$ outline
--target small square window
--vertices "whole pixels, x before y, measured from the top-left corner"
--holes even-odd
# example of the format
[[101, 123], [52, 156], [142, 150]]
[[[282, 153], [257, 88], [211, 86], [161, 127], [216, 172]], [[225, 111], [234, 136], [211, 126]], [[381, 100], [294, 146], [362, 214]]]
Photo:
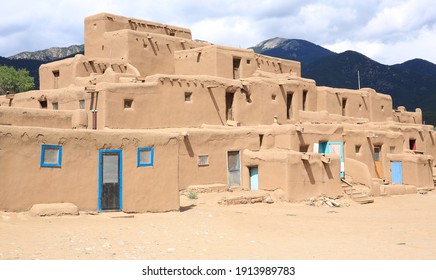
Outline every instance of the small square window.
[[143, 166], [153, 166], [154, 164], [154, 148], [152, 147], [146, 147], [142, 148], [138, 148], [137, 153], [137, 165], [138, 167]]
[[79, 109], [85, 109], [85, 100], [79, 100]]
[[193, 92], [185, 92], [185, 100], [184, 98], [185, 102], [190, 102], [191, 101], [192, 93]]
[[276, 100], [276, 94], [272, 94], [271, 96], [272, 100]]
[[56, 145], [42, 145], [41, 153], [40, 166], [43, 167], [61, 167], [62, 161], [62, 146]]
[[361, 145], [356, 145], [355, 148], [355, 152], [356, 154], [360, 153]]
[[133, 99], [124, 99], [124, 109], [128, 109], [132, 108], [133, 103]]
[[247, 64], [251, 64], [251, 60], [249, 59], [247, 59]]
[[209, 155], [199, 155], [198, 158], [198, 166], [205, 166], [209, 165], [208, 156]]
[[53, 105], [52, 106], [53, 110], [58, 110], [58, 104], [59, 103], [55, 102], [51, 104]]

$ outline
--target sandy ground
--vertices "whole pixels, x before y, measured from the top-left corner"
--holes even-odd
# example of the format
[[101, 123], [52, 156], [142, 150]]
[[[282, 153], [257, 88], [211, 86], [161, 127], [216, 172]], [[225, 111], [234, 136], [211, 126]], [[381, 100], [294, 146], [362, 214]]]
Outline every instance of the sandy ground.
[[14, 213], [0, 212], [0, 259], [106, 259], [205, 259], [351, 259], [436, 259], [436, 191], [425, 194], [379, 197], [372, 204], [360, 205], [348, 200], [342, 200], [343, 203], [350, 203], [348, 207], [332, 208], [325, 206], [310, 206], [305, 203], [294, 204], [279, 202], [272, 204], [259, 204], [224, 206], [216, 203], [224, 194], [199, 194], [197, 201], [181, 196], [182, 212], [151, 213], [127, 215], [120, 213], [108, 213], [93, 215], [83, 213], [78, 216], [44, 217], [33, 217], [25, 213]]

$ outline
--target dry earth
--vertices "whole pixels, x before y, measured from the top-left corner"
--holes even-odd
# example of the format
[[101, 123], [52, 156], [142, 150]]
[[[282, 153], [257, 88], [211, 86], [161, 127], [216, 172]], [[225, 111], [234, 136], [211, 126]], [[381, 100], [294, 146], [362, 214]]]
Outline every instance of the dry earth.
[[349, 207], [332, 208], [325, 206], [310, 206], [305, 203], [294, 204], [279, 202], [272, 204], [257, 204], [224, 206], [216, 203], [224, 194], [199, 194], [198, 200], [190, 200], [184, 196], [181, 196], [182, 212], [150, 213], [129, 215], [121, 213], [106, 213], [95, 215], [86, 212], [78, 216], [44, 217], [33, 217], [25, 213], [0, 212], [0, 259], [107, 259], [307, 259], [436, 259], [436, 191], [426, 194], [380, 197], [375, 198], [375, 203], [362, 205], [346, 200], [339, 201]]

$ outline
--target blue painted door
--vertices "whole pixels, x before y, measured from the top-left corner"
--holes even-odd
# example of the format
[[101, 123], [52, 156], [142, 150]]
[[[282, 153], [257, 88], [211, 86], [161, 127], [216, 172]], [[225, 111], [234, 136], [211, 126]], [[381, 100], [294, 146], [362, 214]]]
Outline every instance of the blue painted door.
[[256, 166], [254, 166], [249, 168], [250, 178], [250, 189], [253, 190], [258, 190], [258, 167]]
[[391, 162], [391, 167], [392, 183], [401, 185], [403, 183], [402, 178], [402, 162]]
[[98, 211], [109, 211], [114, 210], [118, 211], [122, 210], [122, 150], [100, 150], [99, 155], [99, 175], [98, 198]]

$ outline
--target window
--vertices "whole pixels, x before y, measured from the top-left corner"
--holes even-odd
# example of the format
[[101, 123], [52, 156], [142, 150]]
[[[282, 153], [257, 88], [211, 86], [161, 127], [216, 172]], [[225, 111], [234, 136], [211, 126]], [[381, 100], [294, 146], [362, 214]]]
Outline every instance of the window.
[[272, 100], [274, 100], [275, 102], [276, 98], [276, 94], [272, 94], [271, 96]]
[[373, 158], [374, 156], [374, 161], [380, 161], [380, 158], [381, 146], [374, 146], [374, 153]]
[[53, 88], [56, 89], [59, 87], [59, 80], [60, 74], [59, 70], [56, 70], [52, 72], [53, 74], [53, 79], [54, 77], [53, 84]]
[[356, 145], [355, 148], [355, 153], [358, 154], [360, 153], [361, 145]]
[[79, 100], [79, 109], [85, 109], [85, 100]]
[[61, 167], [62, 159], [62, 146], [58, 145], [42, 145], [41, 153], [40, 166], [43, 167]]
[[124, 99], [124, 109], [128, 109], [132, 108], [133, 100], [134, 99]]
[[59, 103], [55, 102], [51, 104], [53, 105], [52, 106], [53, 110], [58, 110], [58, 104]]
[[395, 146], [390, 146], [390, 153], [395, 153]]
[[293, 93], [291, 92], [287, 92], [286, 105], [286, 111], [287, 119], [289, 120], [292, 116], [292, 103]]
[[185, 102], [190, 102], [191, 101], [192, 93], [193, 92], [185, 92], [184, 98]]
[[347, 98], [342, 98], [342, 116], [346, 116], [346, 110]]
[[198, 158], [198, 166], [205, 166], [209, 165], [208, 156], [209, 155], [199, 155]]
[[137, 165], [138, 167], [143, 166], [153, 166], [154, 164], [154, 148], [152, 147], [146, 147], [142, 148], [138, 148], [137, 153]]
[[42, 100], [39, 100], [41, 110], [42, 109], [47, 109], [47, 100], [45, 99], [41, 99]]
[[303, 100], [302, 109], [303, 111], [307, 110], [307, 96], [308, 92], [307, 90], [303, 90], [303, 95], [302, 102]]
[[248, 58], [246, 62], [248, 63], [246, 64], [251, 64], [251, 60], [249, 59]]
[[412, 150], [416, 150], [416, 139], [410, 138], [409, 141], [409, 149]]

